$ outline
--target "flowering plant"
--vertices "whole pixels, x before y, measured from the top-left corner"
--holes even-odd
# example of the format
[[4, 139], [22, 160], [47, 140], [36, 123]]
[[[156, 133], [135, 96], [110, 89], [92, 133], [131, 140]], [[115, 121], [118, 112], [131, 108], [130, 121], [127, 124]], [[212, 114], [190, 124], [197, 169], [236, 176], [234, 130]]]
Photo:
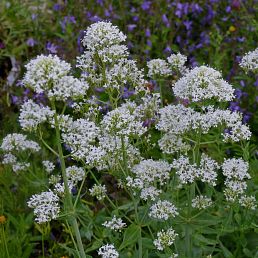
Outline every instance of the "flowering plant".
[[[187, 58], [180, 54], [173, 54], [166, 59], [153, 59], [147, 63], [148, 77], [160, 83], [158, 92], [148, 87], [143, 70], [138, 68], [137, 62], [129, 58], [129, 51], [123, 43], [127, 37], [116, 27], [109, 22], [97, 22], [88, 28], [82, 41], [86, 51], [77, 58], [77, 67], [80, 71], [80, 76], [76, 78], [70, 64], [53, 55], [41, 55], [27, 63], [23, 84], [38, 93], [43, 93], [47, 100], [46, 105], [36, 103], [31, 99], [22, 104], [19, 120], [22, 130], [35, 138], [29, 141], [25, 134], [9, 134], [3, 140], [1, 148], [4, 153], [3, 163], [10, 166], [16, 174], [34, 173], [31, 158], [43, 152], [46, 157], [39, 165], [49, 178], [47, 185], [42, 185], [42, 193], [35, 193], [27, 202], [28, 206], [34, 210], [35, 222], [44, 228], [58, 223], [68, 231], [70, 240], [62, 246], [73, 256], [82, 258], [93, 257], [97, 254], [102, 257], [171, 257], [240, 257], [243, 251], [227, 246], [224, 241], [231, 234], [244, 234], [257, 226], [252, 222], [255, 215], [256, 201], [248, 161], [249, 157], [248, 144], [251, 134], [249, 127], [242, 122], [242, 114], [227, 109], [227, 102], [234, 98], [234, 88], [222, 78], [221, 73], [210, 67], [204, 66], [192, 68], [186, 66]], [[166, 104], [163, 87], [170, 78], [172, 90], [176, 99], [174, 103]], [[248, 68], [249, 57], [242, 62], [243, 67]]]

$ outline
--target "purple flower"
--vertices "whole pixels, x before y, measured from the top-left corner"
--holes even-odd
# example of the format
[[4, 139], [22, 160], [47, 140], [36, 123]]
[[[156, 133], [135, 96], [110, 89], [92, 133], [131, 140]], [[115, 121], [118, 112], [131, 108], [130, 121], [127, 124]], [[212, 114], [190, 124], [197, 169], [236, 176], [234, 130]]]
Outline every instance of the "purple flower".
[[31, 18], [33, 21], [37, 19], [37, 14], [33, 13], [31, 16]]
[[126, 86], [124, 89], [124, 92], [122, 96], [125, 100], [126, 99], [135, 94], [135, 91], [133, 90], [129, 90]]
[[104, 4], [104, 1], [102, 0], [98, 0], [96, 1], [98, 5], [99, 4], [101, 6], [105, 5]]
[[239, 111], [241, 111], [241, 109], [238, 102], [230, 102], [230, 104], [229, 109], [234, 112]]
[[145, 35], [146, 37], [150, 37], [151, 36], [151, 32], [149, 28], [148, 27], [145, 31]]
[[191, 30], [192, 22], [193, 21], [184, 21], [183, 24], [185, 25], [186, 29], [187, 30]]
[[128, 24], [127, 27], [129, 32], [131, 32], [138, 26], [135, 24]]
[[62, 10], [62, 6], [60, 4], [56, 3], [55, 5], [54, 3], [53, 9], [54, 11], [58, 11]]
[[151, 1], [144, 1], [141, 6], [142, 10], [146, 11], [150, 9], [151, 3]]
[[245, 82], [242, 80], [240, 80], [240, 85], [243, 87], [245, 87]]
[[50, 42], [47, 42], [46, 46], [46, 50], [50, 51], [49, 52], [49, 53], [54, 54], [58, 53], [57, 52], [57, 48], [59, 47], [54, 44]]
[[84, 35], [84, 31], [82, 30], [81, 29], [77, 38], [77, 46], [80, 53], [84, 52], [83, 51], [83, 47], [81, 43], [81, 41]]
[[20, 101], [19, 97], [14, 95], [11, 95], [11, 103], [15, 105], [19, 103]]
[[65, 16], [64, 18], [60, 23], [61, 26], [63, 31], [63, 33], [66, 29], [67, 24], [75, 24], [76, 22], [76, 20], [74, 16]]
[[245, 113], [243, 116], [243, 120], [242, 118], [243, 123], [248, 123], [252, 116], [252, 113], [250, 112]]
[[165, 46], [167, 47], [163, 50], [164, 53], [169, 55], [170, 53], [171, 55], [172, 51], [170, 47], [169, 46]]
[[146, 44], [150, 47], [152, 46], [152, 44], [151, 40], [148, 39]]
[[237, 37], [237, 41], [241, 43], [243, 43], [245, 41], [245, 37]]
[[234, 93], [237, 99], [240, 99], [243, 95], [243, 93], [241, 89], [235, 89], [235, 92]]
[[232, 8], [239, 9], [240, 9], [241, 5], [241, 2], [238, 0], [233, 0], [231, 3]]
[[37, 43], [33, 38], [29, 38], [26, 42], [27, 45], [31, 47], [34, 47]]
[[140, 21], [139, 20], [139, 16], [133, 16], [132, 18], [134, 22]]
[[191, 9], [193, 13], [197, 13], [198, 14], [202, 12], [203, 10], [199, 5], [198, 3], [192, 3], [191, 5]]
[[0, 49], [4, 49], [5, 48], [5, 44], [2, 42], [0, 42]]
[[98, 17], [100, 16], [95, 15], [91, 17], [88, 19], [92, 22], [97, 22], [102, 21], [102, 18]]
[[231, 12], [231, 6], [227, 6], [225, 10], [228, 14], [229, 13]]
[[166, 15], [167, 14], [163, 14], [162, 16], [162, 20], [166, 27], [170, 27], [170, 23]]

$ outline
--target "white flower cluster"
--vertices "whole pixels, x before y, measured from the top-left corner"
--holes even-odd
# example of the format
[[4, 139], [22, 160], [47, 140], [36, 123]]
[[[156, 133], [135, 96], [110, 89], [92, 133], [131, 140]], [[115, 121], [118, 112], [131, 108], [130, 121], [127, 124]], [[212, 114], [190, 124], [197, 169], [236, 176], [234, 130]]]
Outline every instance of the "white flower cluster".
[[99, 248], [98, 252], [98, 256], [99, 255], [103, 258], [117, 258], [119, 257], [119, 253], [116, 250], [113, 244], [109, 244], [105, 245]]
[[66, 172], [68, 180], [72, 181], [74, 184], [78, 182], [83, 180], [85, 176], [85, 172], [83, 168], [81, 167], [73, 166], [71, 166], [66, 168]]
[[[123, 164], [123, 155], [120, 154], [126, 151], [127, 159], [127, 164], [129, 168], [141, 160], [140, 154], [139, 150], [129, 143], [128, 137], [124, 137], [124, 146], [122, 144], [121, 137], [115, 136], [111, 136], [105, 133], [105, 136], [99, 136], [98, 142], [98, 146], [93, 146], [88, 154], [85, 158], [88, 165], [95, 167], [99, 170], [112, 169], [116, 170], [117, 169], [121, 169], [121, 164]], [[123, 148], [124, 147], [124, 151]]]
[[186, 71], [186, 67], [184, 66], [187, 61], [187, 57], [179, 53], [175, 54], [171, 54], [167, 59], [167, 60], [173, 71], [179, 71], [180, 73], [184, 73]]
[[101, 49], [115, 45], [118, 45], [126, 40], [126, 36], [121, 32], [117, 26], [113, 26], [111, 22], [97, 22], [88, 27], [84, 37], [82, 41], [83, 45], [87, 48], [92, 51], [100, 50]]
[[239, 204], [243, 207], [247, 209], [254, 210], [256, 210], [257, 207], [256, 200], [255, 196], [248, 196], [244, 195], [240, 197], [239, 200]]
[[243, 69], [253, 71], [253, 72], [258, 71], [258, 48], [257, 48], [253, 51], [251, 51], [246, 54], [242, 59], [240, 63], [240, 65]]
[[171, 228], [170, 227], [167, 231], [163, 230], [163, 229], [157, 233], [157, 239], [155, 239], [153, 243], [158, 250], [162, 251], [167, 247], [171, 246], [174, 242], [176, 238], [179, 235]]
[[144, 160], [139, 163], [139, 164], [135, 165], [132, 169], [133, 174], [145, 184], [143, 185], [150, 185], [156, 182], [160, 183], [160, 185], [164, 185], [169, 178], [169, 174], [171, 170], [171, 165], [165, 161], [163, 160], [155, 161], [151, 159], [147, 159], [149, 160]]
[[36, 194], [31, 197], [27, 203], [29, 207], [34, 209], [34, 214], [36, 217], [35, 221], [39, 223], [44, 223], [52, 220], [57, 218], [59, 214], [60, 210], [59, 203], [59, 197], [50, 190], [46, 192], [42, 192], [41, 194]]
[[49, 107], [40, 105], [35, 103], [33, 100], [29, 100], [26, 102], [22, 104], [20, 111], [19, 120], [20, 126], [21, 126], [23, 130], [28, 131], [36, 130], [38, 126], [40, 124], [50, 120], [54, 115], [54, 111], [52, 111]]
[[102, 129], [111, 135], [124, 136], [128, 136], [135, 135], [140, 136], [146, 132], [147, 128], [143, 126], [143, 122], [139, 116], [138, 110], [136, 104], [133, 102], [128, 102], [123, 104], [119, 107], [111, 111], [105, 115], [101, 123]]
[[162, 77], [163, 76], [168, 76], [172, 74], [171, 68], [170, 70], [168, 63], [165, 60], [161, 59], [154, 59], [147, 62], [148, 72], [148, 77], [153, 78], [154, 76], [154, 78], [158, 76]]
[[167, 220], [171, 217], [174, 217], [178, 215], [177, 208], [170, 202], [166, 200], [162, 201], [163, 200], [159, 200], [158, 202], [151, 206], [149, 214], [150, 217], [161, 220]]
[[105, 75], [103, 87], [107, 89], [115, 89], [119, 90], [121, 87], [121, 85], [129, 85], [137, 91], [135, 92], [139, 92], [144, 90], [144, 85], [146, 82], [144, 78], [144, 75], [143, 70], [139, 70], [137, 66], [136, 61], [132, 60], [124, 59], [120, 59], [114, 65], [114, 66], [109, 69], [107, 69]]
[[61, 78], [69, 73], [71, 68], [70, 64], [69, 64], [64, 61], [60, 60], [60, 58], [56, 56], [50, 55], [46, 56], [42, 55], [38, 55], [35, 59], [32, 60], [25, 66], [27, 70], [24, 77], [23, 82], [24, 85], [33, 89], [37, 93], [42, 93], [52, 88], [53, 83], [58, 82]]
[[55, 166], [53, 162], [47, 160], [43, 160], [45, 161], [42, 161], [42, 163], [44, 167], [44, 169], [45, 169], [47, 173], [51, 173], [55, 168]]
[[90, 189], [89, 190], [91, 196], [95, 197], [99, 200], [103, 200], [106, 196], [107, 192], [106, 187], [105, 185], [98, 185], [94, 184], [92, 188]]
[[131, 168], [132, 172], [135, 176], [135, 178], [130, 177], [130, 176], [126, 178], [127, 186], [131, 187], [135, 190], [139, 190], [141, 191], [140, 195], [141, 199], [146, 200], [149, 198], [154, 201], [156, 198], [162, 191], [156, 188], [156, 184], [164, 185], [169, 178], [169, 174], [171, 169], [171, 165], [165, 161], [161, 160], [159, 161], [155, 161], [151, 159], [141, 161], [141, 162]]
[[192, 207], [200, 210], [203, 209], [205, 209], [211, 206], [212, 205], [212, 201], [211, 198], [207, 197], [208, 196], [198, 195], [200, 196], [196, 196], [192, 201]]
[[88, 83], [85, 81], [80, 80], [71, 76], [64, 76], [57, 81], [53, 82], [53, 86], [52, 87], [48, 92], [47, 96], [51, 99], [62, 100], [66, 100], [70, 98], [73, 99], [79, 98], [85, 96], [87, 91], [89, 87]]
[[63, 116], [59, 118], [61, 127], [62, 134], [62, 138], [65, 143], [71, 148], [71, 150], [73, 157], [81, 159], [84, 159], [85, 157], [91, 149], [91, 144], [95, 142], [96, 137], [98, 136], [99, 130], [95, 123], [86, 119], [81, 118], [74, 121], [68, 116]]
[[6, 136], [5, 136], [1, 145], [1, 149], [5, 152], [10, 152], [15, 151], [17, 152], [22, 151], [26, 151], [28, 150], [32, 152], [37, 152], [40, 150], [40, 146], [35, 142], [31, 140], [27, 140], [27, 136], [22, 134], [14, 133], [13, 134], [9, 134]]
[[[228, 130], [222, 133], [225, 141], [232, 141], [236, 142], [242, 140], [247, 140], [251, 138], [251, 133], [248, 126], [242, 123], [242, 115], [237, 112], [231, 112], [230, 110], [226, 110], [216, 109], [212, 106], [202, 107], [202, 112], [196, 112], [193, 108], [187, 107], [181, 104], [176, 105], [169, 105], [159, 110], [160, 116], [158, 123], [156, 124], [156, 128], [161, 131], [165, 132], [165, 134], [159, 143], [162, 150], [163, 148], [165, 152], [170, 153], [173, 151], [184, 150], [188, 148], [188, 145], [185, 145], [181, 137], [185, 134], [192, 131], [200, 130], [204, 134], [208, 133], [210, 129], [222, 125], [226, 128], [228, 128]], [[179, 137], [178, 141], [174, 141], [173, 144], [172, 139], [176, 137]], [[172, 142], [171, 146], [168, 144]], [[170, 140], [171, 136], [173, 138]]]
[[44, 93], [51, 99], [62, 100], [64, 101], [70, 98], [74, 99], [84, 96], [89, 87], [87, 83], [73, 77], [69, 75], [71, 68], [70, 64], [67, 63], [56, 56], [50, 55], [47, 56], [41, 55], [30, 61], [26, 66], [25, 66], [27, 70], [24, 77], [23, 82], [24, 85], [33, 89], [37, 93]]
[[234, 202], [240, 195], [244, 194], [244, 193], [247, 188], [247, 183], [243, 180], [251, 178], [249, 173], [248, 172], [249, 166], [247, 162], [246, 162], [241, 158], [235, 159], [237, 158], [232, 158], [230, 159], [225, 159], [222, 165], [222, 172], [225, 177], [226, 177], [225, 184], [226, 188], [224, 189], [224, 193], [227, 201]]
[[212, 68], [204, 66], [199, 66], [201, 67], [196, 67], [191, 70], [187, 73], [175, 83], [173, 87], [173, 91], [176, 97], [183, 99], [188, 99], [194, 102], [198, 102], [203, 100], [215, 98], [221, 101], [231, 101], [234, 96], [234, 90], [232, 86], [228, 83], [222, 79], [221, 73], [217, 71]]
[[30, 167], [30, 163], [24, 162], [19, 162], [16, 156], [10, 153], [7, 153], [6, 155], [5, 153], [2, 161], [2, 164], [8, 165], [12, 166], [12, 170], [15, 172], [23, 171]]
[[83, 71], [82, 76], [92, 87], [102, 87], [112, 92], [114, 88], [119, 95], [123, 91], [124, 87], [129, 85], [131, 89], [135, 89], [136, 93], [142, 91], [147, 91], [144, 87], [145, 82], [143, 70], [139, 70], [136, 65], [136, 62], [128, 59], [129, 53], [127, 47], [121, 43], [125, 41], [126, 37], [117, 27], [108, 22], [97, 22], [89, 27], [85, 33], [85, 36], [82, 41], [83, 44], [87, 49], [81, 57], [77, 58], [77, 66]]
[[20, 152], [26, 152], [29, 154], [34, 152], [38, 152], [40, 150], [40, 146], [35, 142], [31, 140], [28, 140], [26, 135], [15, 133], [11, 134], [9, 134], [5, 137], [4, 138], [2, 143], [0, 147], [5, 153], [2, 162], [4, 164], [12, 166], [12, 170], [15, 172], [26, 170], [30, 165], [30, 163], [26, 162], [20, 162], [18, 158]]
[[121, 218], [118, 218], [114, 215], [112, 219], [109, 221], [105, 221], [102, 225], [106, 227], [111, 229], [112, 230], [121, 232], [121, 231], [125, 226], [126, 228], [126, 223], [123, 222]]
[[213, 186], [216, 186], [217, 171], [220, 167], [217, 162], [209, 157], [205, 154], [203, 153], [201, 157], [200, 165], [195, 164], [191, 164], [189, 160], [189, 157], [184, 156], [180, 156], [179, 159], [174, 160], [171, 167], [175, 169], [181, 183], [183, 184], [192, 183], [196, 180], [199, 180], [205, 183], [207, 183]]

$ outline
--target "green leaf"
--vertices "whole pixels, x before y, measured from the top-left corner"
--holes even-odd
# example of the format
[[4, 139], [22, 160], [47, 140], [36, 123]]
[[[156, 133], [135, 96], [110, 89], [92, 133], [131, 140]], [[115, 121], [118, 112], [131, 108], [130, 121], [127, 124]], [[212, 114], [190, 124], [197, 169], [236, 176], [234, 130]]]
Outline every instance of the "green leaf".
[[126, 247], [130, 245], [132, 245], [137, 242], [138, 238], [142, 237], [141, 236], [141, 229], [138, 225], [132, 224], [125, 230], [123, 241], [119, 248], [120, 251]]
[[209, 239], [205, 237], [204, 236], [199, 234], [195, 234], [194, 237], [197, 241], [198, 242], [199, 242], [209, 245], [216, 245], [217, 243], [217, 241], [212, 239]]
[[233, 254], [223, 245], [221, 241], [219, 241], [219, 244], [225, 257], [226, 258], [234, 258]]

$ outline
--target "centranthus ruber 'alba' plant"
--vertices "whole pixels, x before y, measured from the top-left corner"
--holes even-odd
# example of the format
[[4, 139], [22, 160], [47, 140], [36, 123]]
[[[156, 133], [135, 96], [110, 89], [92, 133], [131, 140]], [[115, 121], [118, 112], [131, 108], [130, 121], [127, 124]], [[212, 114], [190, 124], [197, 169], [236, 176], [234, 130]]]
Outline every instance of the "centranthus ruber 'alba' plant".
[[[136, 61], [129, 58], [129, 52], [125, 44], [126, 37], [117, 27], [108, 22], [97, 22], [88, 28], [82, 41], [86, 51], [77, 59], [77, 69], [81, 70], [80, 78], [75, 78], [72, 66], [58, 57], [51, 55], [41, 55], [27, 63], [23, 84], [38, 93], [44, 94], [48, 99], [45, 105], [28, 100], [22, 104], [19, 119], [22, 130], [30, 135], [20, 134], [10, 134], [4, 138], [1, 148], [4, 153], [3, 163], [10, 166], [18, 174], [33, 172], [32, 159], [36, 162], [39, 158], [39, 153], [48, 151], [49, 155], [38, 164], [46, 173], [49, 178], [48, 183], [28, 200], [28, 206], [34, 210], [35, 222], [44, 225], [48, 223], [59, 223], [68, 227], [72, 243], [64, 243], [74, 257], [139, 257], [205, 257], [210, 254], [219, 255], [228, 251], [222, 243], [223, 237], [234, 227], [236, 215], [244, 214], [242, 219], [247, 228], [251, 227], [250, 220], [256, 207], [256, 199], [252, 194], [251, 172], [249, 168], [247, 142], [252, 137], [248, 125], [242, 123], [242, 115], [224, 108], [234, 97], [234, 88], [223, 79], [221, 73], [210, 67], [204, 66], [192, 68], [186, 67], [187, 58], [180, 54], [173, 54], [165, 60], [155, 59], [147, 63], [149, 77], [162, 84], [170, 82], [176, 102], [165, 105], [163, 92], [155, 92], [148, 88], [143, 69], [139, 69]], [[253, 69], [255, 61], [252, 57], [245, 57], [241, 65]], [[226, 149], [231, 150], [231, 154], [227, 154]], [[235, 148], [239, 148], [235, 158]], [[248, 66], [249, 59], [253, 65]]]

